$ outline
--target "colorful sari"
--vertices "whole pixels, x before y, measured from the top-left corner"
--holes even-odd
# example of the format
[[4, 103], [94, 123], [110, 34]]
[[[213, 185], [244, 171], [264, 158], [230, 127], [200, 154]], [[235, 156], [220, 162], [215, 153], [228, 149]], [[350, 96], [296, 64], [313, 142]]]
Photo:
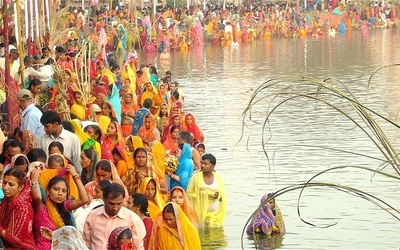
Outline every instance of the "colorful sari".
[[[92, 138], [88, 135], [88, 134], [83, 131], [82, 126], [80, 121], [76, 119], [74, 119], [70, 121], [71, 124], [74, 129], [74, 132], [78, 137], [80, 141], [81, 146], [86, 142]], [[93, 148], [95, 149], [98, 156], [101, 156], [101, 146], [99, 142], [95, 140], [94, 139], [94, 144]]]
[[179, 182], [171, 178], [170, 183], [170, 189], [175, 188], [173, 187], [179, 186], [183, 188], [186, 192], [189, 182], [194, 170], [192, 158], [192, 153], [191, 148], [188, 143], [184, 143], [183, 146], [182, 150], [181, 155], [178, 160], [179, 164], [175, 173], [180, 178]]
[[112, 88], [111, 95], [108, 97], [108, 101], [111, 103], [113, 108], [115, 112], [116, 118], [119, 124], [120, 122], [121, 124], [121, 117], [122, 119], [121, 112], [121, 104], [120, 100], [119, 91], [116, 85], [114, 84], [113, 83]]
[[113, 160], [112, 154], [111, 152], [114, 147], [117, 146], [125, 147], [125, 141], [123, 136], [121, 127], [118, 122], [114, 121], [109, 122], [114, 124], [116, 128], [117, 138], [113, 140], [106, 134], [105, 134], [101, 144], [101, 153], [102, 151], [101, 159]]
[[195, 212], [194, 211], [190, 203], [189, 198], [183, 188], [179, 186], [176, 186], [170, 190], [170, 197], [174, 191], [175, 190], [179, 190], [182, 192], [184, 199], [182, 206], [181, 204], [180, 206], [182, 210], [186, 215], [188, 218], [192, 223], [196, 229], [198, 229], [198, 225]]
[[282, 215], [280, 209], [275, 201], [275, 207], [272, 209], [266, 201], [268, 198], [268, 194], [265, 194], [261, 199], [261, 203], [262, 207], [260, 208], [259, 212], [251, 221], [246, 230], [247, 235], [251, 235], [254, 233], [261, 232], [268, 235], [276, 234], [279, 229], [281, 235], [285, 235], [285, 227]]
[[[150, 113], [148, 113], [143, 120], [143, 124], [138, 133], [138, 135], [143, 141], [149, 145], [151, 145], [152, 142], [156, 140], [160, 140], [160, 136], [159, 132], [156, 128], [156, 120], [154, 116]], [[150, 124], [148, 130], [145, 124], [146, 118], [149, 118], [150, 120]]]
[[[191, 113], [187, 113], [183, 122], [183, 126], [184, 130], [190, 133], [193, 137], [193, 141], [200, 142], [204, 142], [204, 136], [197, 124], [196, 121], [195, 117]], [[192, 123], [190, 124], [187, 123], [188, 117], [191, 117], [192, 119]]]
[[132, 144], [134, 148], [134, 149], [132, 152], [128, 150], [127, 151], [127, 162], [128, 168], [132, 168], [130, 167], [134, 166], [134, 161], [133, 157], [134, 151], [136, 148], [143, 147], [143, 143], [141, 138], [138, 136], [129, 135], [126, 139], [125, 143], [127, 146], [127, 144], [129, 140]]
[[159, 249], [174, 249], [176, 250], [180, 249], [189, 250], [201, 249], [201, 245], [198, 233], [196, 229], [188, 218], [182, 210], [179, 205], [173, 202], [167, 204], [172, 204], [176, 221], [177, 227], [175, 228], [170, 227], [168, 223], [163, 219], [163, 222], [158, 232], [157, 242]]
[[34, 214], [33, 209], [31, 203], [32, 201], [31, 190], [27, 181], [24, 187], [21, 191], [16, 197], [12, 198], [4, 198], [0, 205], [0, 230], [5, 229], [5, 234], [2, 238], [4, 246], [7, 248], [30, 249], [35, 249], [35, 244], [34, 237], [32, 231], [32, 226]]
[[155, 222], [158, 216], [161, 212], [164, 207], [165, 203], [160, 191], [159, 184], [157, 180], [153, 178], [149, 177], [145, 177], [142, 181], [137, 191], [138, 193], [145, 194], [146, 189], [148, 184], [152, 179], [155, 180], [156, 186], [156, 191], [153, 200], [148, 200], [149, 205], [148, 207], [148, 211], [153, 222]]

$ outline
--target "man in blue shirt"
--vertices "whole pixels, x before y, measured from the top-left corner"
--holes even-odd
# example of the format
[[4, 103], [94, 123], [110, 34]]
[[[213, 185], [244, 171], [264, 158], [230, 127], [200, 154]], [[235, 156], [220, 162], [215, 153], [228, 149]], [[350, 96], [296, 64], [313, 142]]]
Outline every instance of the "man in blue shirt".
[[43, 125], [41, 124], [40, 119], [42, 116], [42, 111], [34, 105], [32, 93], [26, 89], [22, 89], [18, 92], [17, 97], [19, 104], [23, 111], [21, 115], [22, 119], [21, 126], [20, 128], [24, 130], [28, 130], [34, 134], [36, 141], [38, 141], [41, 135], [45, 133]]

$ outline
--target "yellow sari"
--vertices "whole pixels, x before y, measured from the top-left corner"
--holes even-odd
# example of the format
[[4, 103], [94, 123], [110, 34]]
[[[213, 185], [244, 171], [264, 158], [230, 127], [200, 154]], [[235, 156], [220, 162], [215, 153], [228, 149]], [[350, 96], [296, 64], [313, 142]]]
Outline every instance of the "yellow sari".
[[170, 227], [168, 223], [163, 219], [163, 222], [158, 232], [157, 243], [160, 250], [166, 249], [176, 250], [180, 249], [187, 250], [201, 249], [201, 245], [198, 233], [190, 221], [180, 207], [180, 206], [173, 202], [171, 202], [166, 205], [172, 204], [176, 221], [177, 227], [175, 228]]
[[148, 210], [150, 217], [153, 221], [154, 222], [156, 221], [158, 216], [164, 207], [165, 203], [160, 191], [159, 184], [156, 180], [156, 179], [149, 177], [145, 177], [142, 181], [137, 191], [138, 193], [145, 194], [146, 189], [148, 184], [150, 180], [154, 180], [156, 184], [156, 192], [154, 197], [153, 200], [149, 200], [148, 203], [149, 203]]
[[[89, 139], [91, 138], [88, 134], [83, 131], [82, 126], [79, 120], [75, 119], [74, 119], [70, 121], [74, 130], [75, 134], [78, 136], [81, 145]], [[101, 146], [99, 142], [97, 141], [95, 141], [94, 149], [99, 157], [101, 156]]]
[[[126, 139], [125, 142], [126, 145], [129, 140], [132, 142], [134, 149], [136, 149], [140, 147], [143, 147], [143, 143], [141, 138], [138, 136], [129, 135]], [[134, 160], [133, 156], [134, 152], [130, 152], [129, 150], [126, 150], [127, 159], [126, 159], [128, 167], [129, 168], [133, 167], [134, 165]]]

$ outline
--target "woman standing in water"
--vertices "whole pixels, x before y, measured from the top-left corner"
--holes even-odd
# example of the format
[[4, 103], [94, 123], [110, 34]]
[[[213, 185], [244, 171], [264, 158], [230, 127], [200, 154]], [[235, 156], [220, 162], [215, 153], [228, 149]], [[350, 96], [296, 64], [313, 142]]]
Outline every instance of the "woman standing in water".
[[248, 235], [252, 235], [254, 233], [263, 233], [268, 235], [277, 234], [285, 234], [285, 227], [282, 215], [280, 210], [278, 206], [275, 201], [275, 198], [270, 199], [266, 204], [265, 202], [269, 197], [273, 195], [272, 193], [264, 195], [261, 199], [261, 204], [265, 204], [260, 209], [258, 214], [254, 217], [248, 226], [246, 232]]

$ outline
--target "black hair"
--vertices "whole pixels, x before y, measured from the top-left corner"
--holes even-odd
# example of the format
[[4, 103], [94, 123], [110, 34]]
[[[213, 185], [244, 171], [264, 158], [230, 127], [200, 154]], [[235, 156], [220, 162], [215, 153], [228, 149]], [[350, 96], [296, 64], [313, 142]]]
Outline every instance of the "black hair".
[[201, 156], [203, 157], [200, 159], [205, 160], [209, 160], [211, 164], [215, 166], [216, 164], [216, 160], [215, 156], [209, 153], [207, 153]]
[[151, 109], [150, 108], [152, 105], [152, 99], [148, 98], [146, 99], [145, 99], [143, 103], [143, 107], [147, 109]]
[[50, 110], [46, 110], [48, 111], [45, 111], [40, 119], [41, 124], [43, 125], [50, 124], [48, 123], [52, 124], [56, 123], [61, 124], [61, 119], [56, 111]]
[[49, 153], [53, 147], [57, 147], [61, 153], [62, 154], [64, 154], [64, 147], [62, 143], [58, 141], [54, 141], [50, 143], [48, 149]]
[[168, 131], [172, 134], [173, 131], [178, 128], [180, 131], [180, 126], [176, 125], [172, 125], [170, 128], [170, 131]]
[[128, 228], [127, 228], [124, 230], [118, 235], [117, 240], [130, 239], [134, 238], [133, 237], [132, 231]]
[[5, 162], [7, 157], [6, 152], [7, 149], [9, 144], [10, 144], [12, 140], [15, 140], [13, 139], [8, 139], [3, 142], [3, 147], [2, 151], [0, 155], [0, 163], [2, 163], [4, 165]]
[[107, 160], [100, 160], [96, 165], [95, 170], [101, 169], [101, 170], [111, 173], [111, 163]]
[[30, 90], [33, 88], [31, 87], [35, 87], [42, 84], [42, 83], [39, 79], [35, 78], [29, 81], [29, 85], [27, 89]]
[[98, 182], [98, 186], [99, 185], [101, 190], [104, 191], [105, 187], [106, 187], [112, 183], [110, 180], [102, 180]]
[[174, 91], [172, 94], [172, 95], [176, 101], [177, 99], [178, 101], [180, 94], [179, 96], [179, 92], [178, 91]]
[[139, 206], [139, 210], [148, 217], [149, 217], [148, 208], [148, 200], [146, 196], [146, 195], [139, 193], [135, 193], [130, 196], [133, 198], [133, 205], [135, 206]]
[[[64, 205], [64, 203], [56, 203], [54, 204], [59, 214], [63, 221], [65, 226], [74, 226], [71, 216], [71, 214], [66, 209]], [[54, 176], [56, 177], [51, 178], [48, 184], [47, 188], [48, 192], [51, 188], [53, 186], [59, 182], [63, 181], [66, 184], [67, 188], [67, 198], [68, 200], [69, 192], [69, 187], [68, 183], [64, 177], [58, 176]]]
[[111, 198], [113, 199], [118, 198], [121, 194], [124, 199], [125, 197], [125, 192], [124, 187], [117, 183], [111, 183], [111, 184], [105, 187], [103, 191], [103, 198], [107, 198], [105, 199]]
[[164, 208], [162, 212], [163, 216], [165, 213], [171, 213], [175, 216], [173, 217], [176, 217], [174, 209], [172, 203], [168, 203]]
[[189, 133], [191, 132], [185, 131], [181, 131], [179, 134], [179, 137], [182, 139], [184, 139], [182, 140], [190, 145], [191, 144], [193, 140], [193, 136]]
[[39, 161], [41, 158], [45, 163], [47, 159], [47, 156], [44, 150], [40, 148], [35, 148], [33, 149], [32, 149], [28, 152], [27, 157], [29, 161], [30, 162], [32, 162]]
[[19, 147], [22, 153], [23, 151], [24, 153], [25, 148], [22, 142], [14, 139], [12, 139], [12, 141], [8, 144], [7, 148], [11, 147], [16, 148], [14, 147]]
[[98, 134], [98, 138], [96, 139], [100, 144], [101, 140], [102, 134], [101, 130], [99, 126], [94, 124], [90, 124], [92, 125], [89, 125], [84, 128], [84, 132], [88, 132], [87, 131], [88, 128], [92, 128], [94, 130], [95, 134]]
[[[96, 166], [98, 160], [98, 156], [96, 150], [92, 149], [94, 148], [90, 148], [88, 149], [82, 150], [86, 157], [90, 159], [91, 161], [90, 173], [89, 173], [88, 173], [87, 168], [82, 168], [82, 174], [81, 176], [82, 182], [84, 185], [93, 180], [95, 176], [95, 172]], [[85, 175], [89, 174], [89, 178]]]
[[28, 159], [24, 156], [21, 155], [17, 157], [14, 162], [14, 167], [17, 166], [26, 165], [26, 168], [22, 171], [26, 174], [28, 171], [29, 163]]
[[[75, 131], [71, 123], [71, 122], [64, 120], [62, 120], [61, 123], [62, 127], [67, 130], [73, 133], [75, 133]], [[72, 113], [71, 115], [73, 115]]]
[[16, 178], [18, 182], [19, 186], [24, 185], [26, 181], [26, 174], [22, 171], [16, 168], [10, 168], [4, 173], [4, 177], [8, 176], [12, 176]]
[[147, 150], [143, 147], [138, 147], [140, 148], [136, 148], [134, 152], [133, 158], [135, 158], [139, 152], [145, 152], [147, 157]]
[[119, 151], [117, 147], [114, 147], [111, 152], [112, 155], [114, 155], [114, 154], [122, 158], [123, 158], [123, 157]]

